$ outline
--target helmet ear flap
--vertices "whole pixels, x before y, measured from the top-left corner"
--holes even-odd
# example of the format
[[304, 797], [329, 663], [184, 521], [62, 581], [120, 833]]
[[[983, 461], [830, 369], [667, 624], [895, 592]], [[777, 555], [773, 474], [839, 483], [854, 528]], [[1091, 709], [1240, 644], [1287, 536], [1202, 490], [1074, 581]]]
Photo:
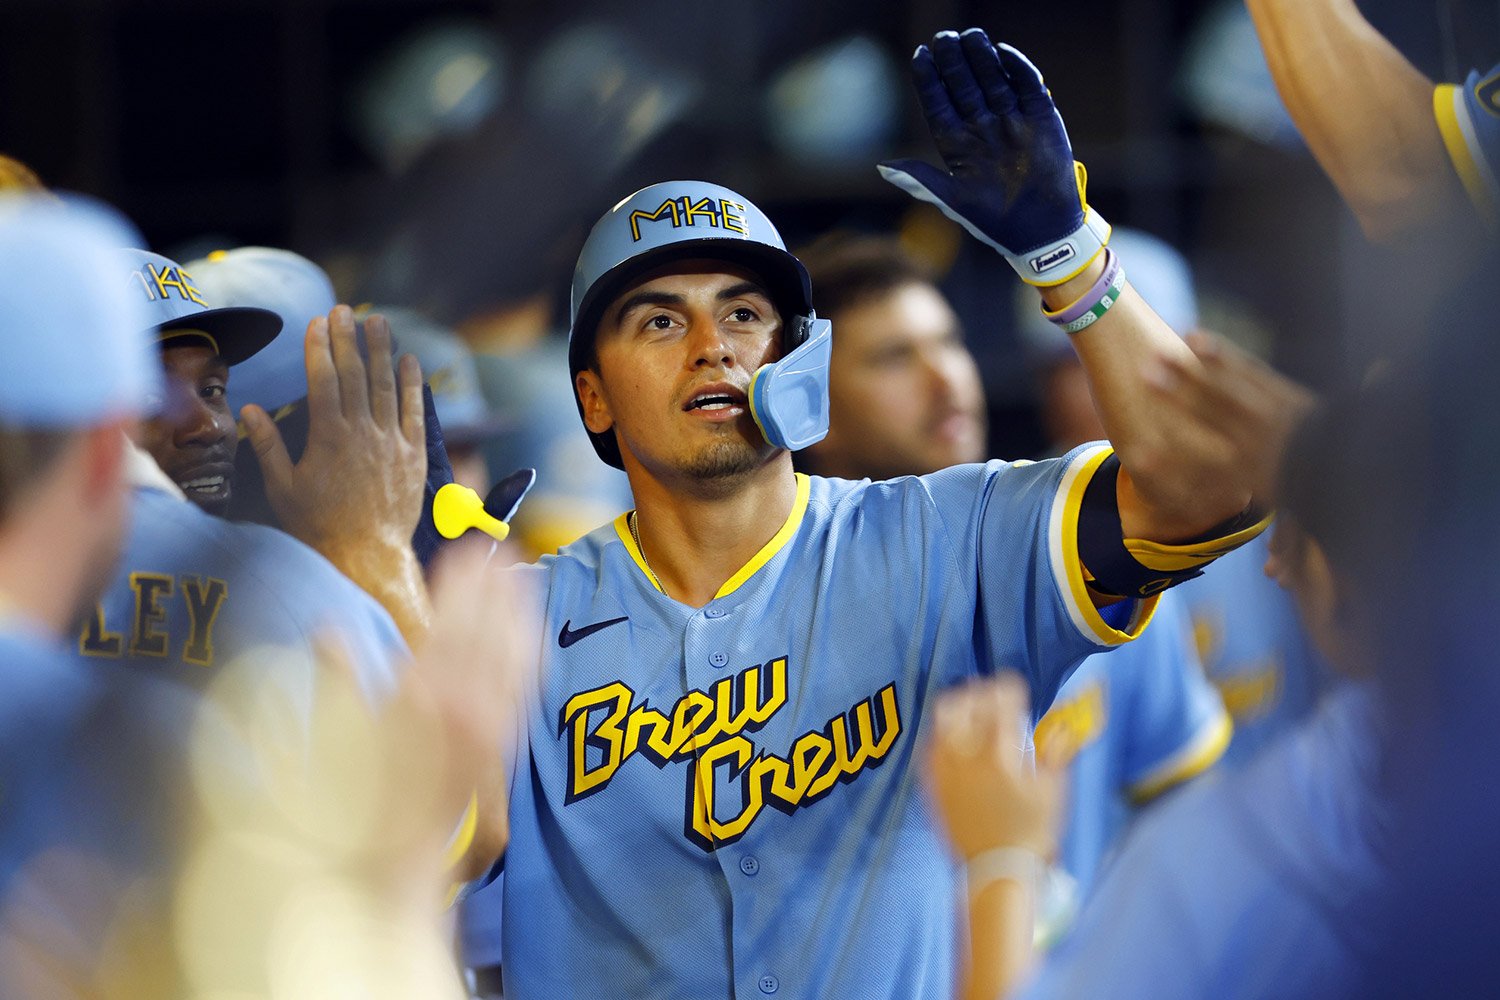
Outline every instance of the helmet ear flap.
[[768, 442], [777, 447], [795, 451], [811, 446], [824, 439], [830, 426], [829, 373], [831, 362], [831, 322], [811, 316], [797, 316], [789, 326], [801, 330], [802, 341], [790, 350], [778, 361], [761, 367], [752, 378], [749, 395], [752, 416]]

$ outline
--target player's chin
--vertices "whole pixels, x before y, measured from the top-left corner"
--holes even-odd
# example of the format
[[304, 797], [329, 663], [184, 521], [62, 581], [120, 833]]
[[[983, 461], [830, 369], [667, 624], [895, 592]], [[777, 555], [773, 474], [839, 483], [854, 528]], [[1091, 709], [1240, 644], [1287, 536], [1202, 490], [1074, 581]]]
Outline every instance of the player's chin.
[[730, 479], [745, 475], [760, 467], [763, 462], [762, 450], [769, 447], [762, 439], [758, 441], [760, 448], [739, 434], [725, 436], [698, 448], [683, 462], [680, 470], [690, 478], [702, 480]]

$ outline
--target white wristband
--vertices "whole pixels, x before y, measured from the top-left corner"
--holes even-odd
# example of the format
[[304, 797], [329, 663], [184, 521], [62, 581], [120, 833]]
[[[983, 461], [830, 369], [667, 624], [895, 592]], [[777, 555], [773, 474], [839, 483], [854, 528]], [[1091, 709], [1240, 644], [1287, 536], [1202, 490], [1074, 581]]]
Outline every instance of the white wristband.
[[1031, 899], [1035, 899], [1047, 866], [1044, 860], [1035, 852], [1021, 847], [1008, 846], [989, 849], [977, 855], [966, 864], [966, 872], [970, 896], [977, 893], [994, 881], [1008, 880], [1020, 884], [1027, 892]]

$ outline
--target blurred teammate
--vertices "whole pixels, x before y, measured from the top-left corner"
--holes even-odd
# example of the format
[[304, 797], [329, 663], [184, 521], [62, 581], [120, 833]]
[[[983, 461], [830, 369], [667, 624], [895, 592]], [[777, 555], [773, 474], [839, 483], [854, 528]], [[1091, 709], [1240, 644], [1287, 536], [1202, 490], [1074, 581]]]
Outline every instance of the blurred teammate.
[[[1268, 538], [1264, 535], [1217, 561], [1204, 575], [1174, 590], [1189, 616], [1198, 656], [1234, 720], [1234, 735], [1226, 756], [1232, 761], [1247, 759], [1270, 739], [1313, 708], [1325, 674], [1299, 623], [1290, 597], [1264, 575]], [[1042, 317], [1028, 297], [1016, 297], [1018, 329], [1040, 396], [1043, 422], [1051, 442], [1050, 454], [1061, 454], [1104, 433], [1082, 366], [1066, 337]], [[1182, 337], [1199, 327], [1197, 300], [1190, 266], [1182, 255], [1163, 241], [1140, 231], [1116, 228], [1111, 244], [1132, 261], [1132, 281], [1162, 319]]]
[[[830, 374], [830, 430], [828, 436], [798, 456], [809, 471], [856, 479], [918, 475], [985, 458], [985, 400], [977, 368], [966, 347], [956, 317], [939, 291], [893, 239], [826, 237], [802, 255], [824, 311], [836, 331]], [[1151, 801], [1215, 764], [1228, 742], [1232, 726], [1193, 649], [1185, 611], [1175, 589], [1162, 596], [1151, 629], [1114, 654], [1089, 656], [1065, 683], [1035, 731], [1037, 752], [1068, 771], [1070, 793], [1059, 864], [1073, 882], [1047, 907], [1056, 920], [1064, 919], [1072, 889], [1086, 895], [1101, 862], [1137, 807]], [[1110, 243], [1134, 262], [1149, 263], [1118, 230]], [[1081, 391], [1093, 416], [1088, 386], [1076, 357]], [[1093, 417], [1095, 436], [1071, 442], [1060, 454], [1103, 433]], [[1155, 309], [1150, 280], [1138, 286]]]
[[[1357, 407], [1318, 412], [1295, 433], [1285, 458], [1281, 511], [1267, 570], [1292, 592], [1309, 631], [1327, 660], [1353, 681], [1331, 693], [1308, 719], [1273, 742], [1247, 766], [1209, 777], [1144, 820], [1133, 832], [1070, 935], [1019, 994], [1028, 998], [1108, 995], [1124, 997], [1267, 997], [1351, 995], [1382, 946], [1378, 927], [1368, 919], [1390, 873], [1390, 814], [1381, 779], [1389, 766], [1388, 709], [1380, 688], [1369, 682], [1379, 658], [1377, 587], [1355, 571], [1370, 540], [1345, 501], [1362, 491], [1364, 472], [1341, 464]], [[988, 752], [956, 753], [953, 733], [938, 733], [933, 772], [955, 832], [975, 829], [971, 810], [1025, 810], [1042, 823], [1037, 791], [1020, 782], [996, 779]], [[1273, 376], [1248, 359], [1216, 347], [1220, 357], [1201, 373], [1181, 373], [1176, 389], [1163, 395], [1163, 406], [1183, 417], [1213, 407], [1244, 431], [1243, 409], [1222, 405], [1236, 397], [1253, 401]], [[989, 953], [976, 938], [975, 951], [981, 970], [991, 956], [1009, 966], [1003, 973], [983, 972], [992, 981], [1015, 982], [1013, 939], [1026, 929], [1013, 917], [989, 921], [1000, 947]], [[1031, 851], [1036, 842], [977, 842], [970, 836], [966, 851]], [[982, 711], [990, 696], [976, 689], [959, 695], [953, 712]], [[1264, 453], [1279, 453], [1279, 417], [1260, 425]], [[952, 792], [968, 786], [970, 806]], [[1328, 470], [1337, 469], [1342, 481], [1330, 485]], [[1016, 884], [1019, 869], [998, 876]]]
[[1056, 463], [963, 465], [921, 478], [861, 485], [794, 474], [789, 451], [816, 442], [826, 426], [827, 325], [815, 317], [804, 272], [763, 215], [734, 191], [695, 181], [655, 184], [623, 200], [596, 225], [579, 258], [570, 360], [581, 413], [601, 457], [629, 475], [637, 508], [530, 571], [547, 578], [545, 673], [510, 784], [510, 843], [503, 861], [506, 993], [519, 997], [604, 993], [652, 996], [796, 993], [902, 997], [945, 994], [954, 983], [956, 871], [931, 826], [915, 781], [913, 735], [937, 691], [1000, 662], [1020, 665], [1042, 710], [1084, 654], [1131, 639], [1179, 568], [1200, 563], [1260, 530], [1240, 468], [1196, 447], [1192, 423], [1158, 421], [1142, 367], [1186, 352], [1124, 281], [1105, 244], [1108, 226], [1086, 207], [1061, 121], [1034, 66], [976, 31], [940, 34], [914, 58], [920, 100], [950, 171], [912, 162], [884, 165], [885, 175], [915, 195], [936, 201], [1043, 287], [1042, 298], [1073, 329], [1120, 457], [1087, 447]]
[[114, 698], [71, 653], [70, 632], [108, 580], [125, 535], [130, 502], [125, 434], [162, 394], [162, 377], [150, 340], [143, 333], [143, 307], [118, 279], [117, 248], [137, 238], [126, 222], [100, 208], [0, 194], [0, 325], [6, 330], [7, 360], [0, 368], [0, 723], [0, 996], [61, 996], [83, 971], [101, 971], [102, 950], [126, 877], [151, 858], [155, 845], [139, 824], [121, 824], [119, 781], [126, 770], [146, 776], [153, 765], [133, 733], [133, 705]]

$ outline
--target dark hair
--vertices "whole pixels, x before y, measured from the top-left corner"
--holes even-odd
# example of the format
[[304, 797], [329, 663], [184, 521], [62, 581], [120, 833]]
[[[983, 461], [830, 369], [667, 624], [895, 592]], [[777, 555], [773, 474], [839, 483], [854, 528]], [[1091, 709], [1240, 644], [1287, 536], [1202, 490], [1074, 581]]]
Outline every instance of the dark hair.
[[825, 236], [796, 254], [809, 272], [814, 293], [814, 302], [819, 315], [826, 318], [909, 285], [933, 283], [933, 276], [916, 261], [895, 238], [836, 231]]

